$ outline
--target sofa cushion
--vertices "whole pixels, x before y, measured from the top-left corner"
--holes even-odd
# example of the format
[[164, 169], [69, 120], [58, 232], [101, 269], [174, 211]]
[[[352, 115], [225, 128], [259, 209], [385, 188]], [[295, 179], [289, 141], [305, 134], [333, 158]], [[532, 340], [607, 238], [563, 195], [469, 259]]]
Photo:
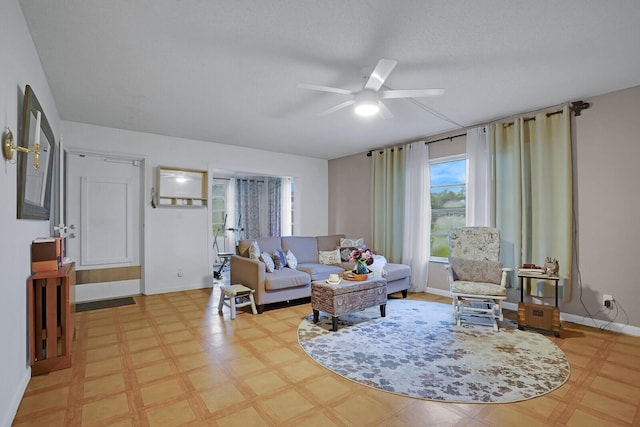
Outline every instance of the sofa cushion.
[[273, 252], [272, 256], [275, 268], [275, 270], [281, 270], [287, 266], [287, 262], [285, 253], [281, 250], [278, 250]]
[[299, 263], [318, 263], [318, 250], [317, 241], [315, 237], [286, 236], [288, 237], [282, 237], [282, 249], [287, 251], [291, 250], [295, 255]]
[[342, 238], [339, 245], [344, 247], [349, 246], [351, 246], [360, 248], [360, 247], [364, 246], [364, 238]]
[[339, 265], [341, 261], [339, 251], [336, 249], [328, 251], [319, 251], [319, 261], [321, 264], [334, 265]]
[[340, 250], [341, 260], [343, 262], [349, 262], [349, 259], [352, 252], [359, 248], [352, 246], [348, 247], [338, 247], [339, 252]]
[[270, 272], [268, 273], [274, 272], [275, 268], [274, 262], [271, 255], [267, 252], [262, 252], [260, 255], [259, 259], [264, 263], [266, 268], [266, 272]]
[[311, 280], [309, 275], [305, 272], [294, 270], [289, 268], [285, 268], [282, 270], [265, 274], [265, 290], [269, 291], [273, 291], [304, 286], [309, 285]]
[[265, 251], [271, 253], [276, 250], [281, 248], [281, 237], [265, 237], [267, 238], [247, 239], [243, 239], [238, 241], [238, 246], [237, 251], [238, 255], [245, 257], [249, 257], [248, 250], [252, 242], [257, 242], [261, 251]]
[[258, 260], [260, 259], [261, 251], [257, 242], [253, 241], [250, 245], [248, 249], [248, 257], [251, 259]]
[[287, 266], [292, 269], [296, 269], [298, 263], [297, 259], [295, 255], [292, 251], [288, 250], [286, 254], [286, 256]]
[[[384, 266], [383, 277], [389, 282], [405, 278], [411, 276], [411, 270], [410, 266], [403, 264], [390, 263], [386, 263], [386, 265]], [[384, 273], [386, 271], [386, 276]]]
[[320, 236], [316, 237], [318, 249], [318, 251], [327, 251], [332, 250], [339, 246], [340, 238], [344, 238], [344, 234], [334, 234], [336, 235]]
[[311, 280], [326, 280], [329, 276], [329, 275], [334, 273], [338, 274], [342, 274], [345, 270], [339, 266], [332, 265], [328, 265], [316, 263], [299, 263], [297, 269], [303, 271], [311, 276]]

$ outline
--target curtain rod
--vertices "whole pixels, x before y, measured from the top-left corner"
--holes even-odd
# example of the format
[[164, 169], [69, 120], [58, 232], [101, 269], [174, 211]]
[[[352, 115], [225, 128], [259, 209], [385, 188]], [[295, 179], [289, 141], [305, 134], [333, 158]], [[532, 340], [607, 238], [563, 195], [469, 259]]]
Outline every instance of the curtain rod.
[[[462, 134], [453, 135], [451, 136], [438, 139], [431, 141], [425, 141], [426, 146], [427, 145], [432, 143], [439, 142], [447, 140], [451, 141], [455, 138], [457, 138], [462, 137], [467, 135], [466, 133], [462, 133]], [[371, 157], [373, 152], [378, 150], [371, 150], [366, 153], [367, 157]], [[404, 147], [398, 147], [399, 151], [400, 150]]]
[[[582, 110], [590, 108], [590, 104], [581, 100], [572, 102], [569, 108], [570, 112], [573, 112], [575, 116], [580, 116], [582, 111]], [[425, 141], [425, 144], [431, 144], [429, 143], [439, 142], [447, 140], [451, 141], [455, 138], [461, 137], [467, 135], [467, 133], [459, 134], [430, 141]], [[553, 115], [562, 113], [563, 110], [557, 110], [559, 111], [550, 112], [546, 114], [548, 118]], [[503, 127], [505, 128], [513, 125], [515, 122], [511, 122], [507, 123], [503, 123]], [[377, 150], [371, 150], [366, 153], [367, 158], [372, 156], [372, 152]], [[535, 119], [535, 115], [534, 117], [525, 118], [524, 121], [527, 122]], [[403, 149], [400, 146], [399, 149]]]

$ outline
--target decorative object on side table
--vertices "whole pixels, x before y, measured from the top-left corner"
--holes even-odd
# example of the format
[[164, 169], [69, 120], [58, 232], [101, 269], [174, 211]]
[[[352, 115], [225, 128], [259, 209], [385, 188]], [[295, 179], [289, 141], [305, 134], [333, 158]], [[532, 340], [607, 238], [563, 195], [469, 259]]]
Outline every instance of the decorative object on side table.
[[559, 264], [557, 259], [556, 258], [546, 257], [545, 262], [545, 266], [546, 274], [550, 276], [558, 276], [559, 272]]

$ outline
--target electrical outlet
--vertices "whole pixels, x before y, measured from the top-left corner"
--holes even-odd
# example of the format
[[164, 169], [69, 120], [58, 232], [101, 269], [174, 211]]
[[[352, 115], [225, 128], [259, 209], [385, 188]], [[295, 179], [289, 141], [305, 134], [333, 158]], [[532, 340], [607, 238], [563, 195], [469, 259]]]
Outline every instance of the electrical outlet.
[[178, 277], [182, 277], [183, 276], [183, 272], [182, 269], [178, 269], [177, 271], [177, 275]]
[[612, 303], [614, 299], [612, 295], [603, 294], [603, 305], [608, 308], [610, 308]]

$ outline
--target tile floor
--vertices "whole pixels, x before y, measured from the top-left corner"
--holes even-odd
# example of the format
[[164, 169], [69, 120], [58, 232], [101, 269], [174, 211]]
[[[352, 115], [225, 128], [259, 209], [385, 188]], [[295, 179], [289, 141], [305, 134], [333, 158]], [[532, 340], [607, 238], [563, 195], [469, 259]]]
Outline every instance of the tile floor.
[[[549, 337], [562, 348], [570, 360], [572, 372], [569, 381], [556, 391], [538, 398], [514, 404], [451, 404], [407, 398], [365, 387], [335, 375], [310, 359], [298, 345], [296, 330], [302, 318], [312, 311], [309, 303], [270, 310], [254, 316], [245, 307], [232, 322], [226, 307], [222, 316], [217, 311], [219, 288], [137, 297], [137, 305], [77, 313], [72, 368], [32, 378], [14, 421], [15, 426], [204, 426], [510, 426], [623, 426], [640, 425], [640, 338], [621, 335], [563, 322], [561, 338]], [[448, 303], [448, 299], [428, 294], [410, 294], [410, 298]]]

